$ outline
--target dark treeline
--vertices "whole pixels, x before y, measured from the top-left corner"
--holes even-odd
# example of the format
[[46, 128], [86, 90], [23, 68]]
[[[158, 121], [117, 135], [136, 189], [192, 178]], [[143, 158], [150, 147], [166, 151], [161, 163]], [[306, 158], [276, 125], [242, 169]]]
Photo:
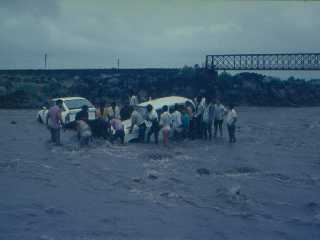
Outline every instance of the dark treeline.
[[197, 66], [193, 67], [185, 67], [181, 69], [100, 69], [65, 70], [0, 70], [0, 108], [37, 108], [42, 106], [49, 98], [67, 96], [83, 96], [96, 103], [104, 99], [108, 101], [116, 100], [120, 103], [126, 101], [131, 90], [135, 91], [142, 101], [150, 96], [154, 98], [171, 95], [178, 95], [188, 97], [193, 97], [200, 94], [206, 96], [217, 97], [226, 103], [233, 103], [237, 105], [268, 106], [320, 106], [320, 80], [313, 80], [307, 81], [291, 77], [286, 80], [254, 73], [245, 72], [234, 75], [223, 72], [218, 75]]

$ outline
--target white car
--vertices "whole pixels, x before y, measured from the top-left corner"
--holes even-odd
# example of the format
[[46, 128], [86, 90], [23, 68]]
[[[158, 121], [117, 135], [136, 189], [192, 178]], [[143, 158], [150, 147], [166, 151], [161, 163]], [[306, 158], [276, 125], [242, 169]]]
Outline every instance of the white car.
[[[77, 113], [81, 111], [81, 107], [85, 105], [87, 105], [89, 109], [89, 119], [92, 120], [96, 119], [96, 110], [92, 103], [88, 100], [84, 98], [80, 97], [61, 97], [63, 98], [56, 98], [49, 101], [49, 107], [50, 107], [54, 106], [56, 101], [59, 99], [63, 100], [62, 120], [64, 124], [70, 123], [71, 122], [75, 120], [75, 117]], [[38, 112], [37, 116], [37, 120], [41, 123], [45, 123], [48, 112], [48, 110], [46, 107], [42, 107], [44, 108]]]
[[[154, 110], [158, 113], [158, 117], [160, 117], [161, 111], [163, 106], [167, 105], [169, 108], [174, 107], [176, 103], [177, 104], [183, 106], [184, 106], [186, 102], [189, 102], [194, 108], [194, 104], [192, 100], [184, 97], [174, 96], [169, 96], [171, 97], [166, 97], [155, 99], [150, 101], [144, 102], [138, 105], [138, 110], [145, 118], [147, 111], [147, 107], [150, 103], [153, 106]], [[134, 126], [132, 133], [129, 133], [131, 125], [131, 119], [130, 119], [123, 121], [123, 122], [125, 130], [125, 142], [129, 142], [133, 140], [138, 138], [138, 127]], [[150, 129], [151, 126], [147, 125], [146, 134], [147, 134]], [[159, 137], [160, 140], [162, 135], [162, 134], [160, 130]], [[153, 136], [151, 136], [151, 140], [153, 140]]]

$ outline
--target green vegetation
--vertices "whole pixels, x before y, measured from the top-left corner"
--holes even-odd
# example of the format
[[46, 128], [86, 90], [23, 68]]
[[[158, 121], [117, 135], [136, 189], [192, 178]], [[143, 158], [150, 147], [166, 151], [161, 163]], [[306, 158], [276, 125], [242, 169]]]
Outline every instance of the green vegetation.
[[44, 105], [49, 98], [67, 96], [83, 96], [97, 104], [102, 99], [109, 101], [115, 100], [122, 103], [128, 99], [129, 92], [132, 90], [139, 94], [141, 100], [146, 100], [149, 96], [153, 98], [171, 95], [179, 95], [189, 97], [193, 97], [200, 94], [220, 98], [225, 102], [232, 102], [238, 105], [273, 106], [320, 106], [320, 80], [307, 81], [291, 77], [285, 81], [280, 79], [259, 74], [246, 72], [234, 75], [223, 72], [218, 76], [213, 72], [209, 72], [197, 66], [193, 67], [185, 67], [181, 69], [122, 69], [118, 71], [114, 69], [80, 70], [14, 70], [0, 71], [0, 108], [38, 108]]

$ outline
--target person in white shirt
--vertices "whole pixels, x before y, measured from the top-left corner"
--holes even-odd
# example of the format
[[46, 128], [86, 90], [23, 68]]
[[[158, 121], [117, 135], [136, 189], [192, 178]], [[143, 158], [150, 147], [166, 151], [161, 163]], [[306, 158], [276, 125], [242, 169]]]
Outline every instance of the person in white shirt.
[[179, 105], [177, 104], [175, 104], [174, 110], [171, 114], [171, 124], [173, 131], [173, 135], [176, 140], [178, 140], [180, 137], [182, 130], [181, 112], [179, 110]]
[[229, 142], [232, 143], [236, 142], [235, 132], [236, 128], [236, 124], [237, 118], [238, 118], [237, 113], [232, 104], [230, 104], [227, 114], [226, 119], [228, 132], [229, 134]]
[[196, 107], [195, 112], [193, 116], [191, 134], [191, 139], [200, 138], [201, 138], [202, 132], [202, 117], [205, 107], [205, 99], [199, 96], [196, 99], [195, 105]]
[[214, 117], [214, 103], [211, 98], [210, 100], [209, 98], [208, 104], [207, 104], [203, 113], [202, 120], [202, 138], [206, 140], [207, 140], [209, 136], [209, 140], [212, 140], [212, 128]]
[[206, 105], [206, 99], [207, 98], [203, 97], [201, 99], [200, 105]]
[[156, 111], [154, 110], [152, 105], [150, 103], [147, 107], [147, 113], [146, 120], [150, 126], [151, 126], [147, 135], [147, 140], [148, 144], [150, 142], [150, 138], [153, 133], [154, 135], [156, 145], [157, 144], [158, 144], [159, 126], [158, 116]]
[[80, 144], [81, 146], [88, 145], [90, 140], [92, 136], [92, 132], [90, 126], [83, 120], [78, 120], [76, 121], [77, 125], [77, 129], [78, 135], [80, 142]]
[[166, 104], [162, 109], [163, 113], [161, 114], [160, 121], [160, 125], [162, 129], [163, 138], [163, 142], [166, 147], [168, 144], [169, 134], [171, 122], [171, 117], [169, 112], [168, 111], [168, 107]]
[[223, 127], [223, 121], [225, 114], [226, 111], [225, 108], [220, 101], [221, 100], [217, 100], [214, 109], [214, 118], [215, 116], [214, 123], [214, 137], [217, 137], [217, 131], [219, 128], [220, 137], [224, 136], [223, 135], [223, 130], [222, 125]]
[[130, 106], [137, 106], [139, 103], [138, 97], [135, 95], [133, 91], [132, 90], [131, 95], [129, 99], [129, 102]]
[[117, 102], [112, 102], [110, 107], [107, 108], [107, 120], [110, 122], [112, 119], [117, 118], [115, 119], [120, 119], [120, 110], [116, 103]]
[[131, 125], [129, 133], [131, 134], [135, 125], [138, 126], [139, 130], [139, 136], [138, 138], [139, 142], [143, 143], [145, 138], [145, 133], [146, 127], [145, 120], [141, 113], [137, 110], [137, 106], [133, 107], [132, 106], [130, 107], [134, 109], [132, 112], [131, 117]]

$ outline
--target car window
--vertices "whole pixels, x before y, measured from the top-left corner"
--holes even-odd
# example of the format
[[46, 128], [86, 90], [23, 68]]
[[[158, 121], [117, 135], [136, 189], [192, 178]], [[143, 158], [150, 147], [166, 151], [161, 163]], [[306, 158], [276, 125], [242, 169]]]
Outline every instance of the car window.
[[184, 104], [178, 104], [179, 109], [180, 111], [184, 108]]
[[68, 109], [72, 110], [75, 109], [81, 109], [82, 106], [86, 105], [90, 108], [93, 108], [93, 105], [86, 99], [71, 99], [69, 100], [64, 100], [64, 102]]

